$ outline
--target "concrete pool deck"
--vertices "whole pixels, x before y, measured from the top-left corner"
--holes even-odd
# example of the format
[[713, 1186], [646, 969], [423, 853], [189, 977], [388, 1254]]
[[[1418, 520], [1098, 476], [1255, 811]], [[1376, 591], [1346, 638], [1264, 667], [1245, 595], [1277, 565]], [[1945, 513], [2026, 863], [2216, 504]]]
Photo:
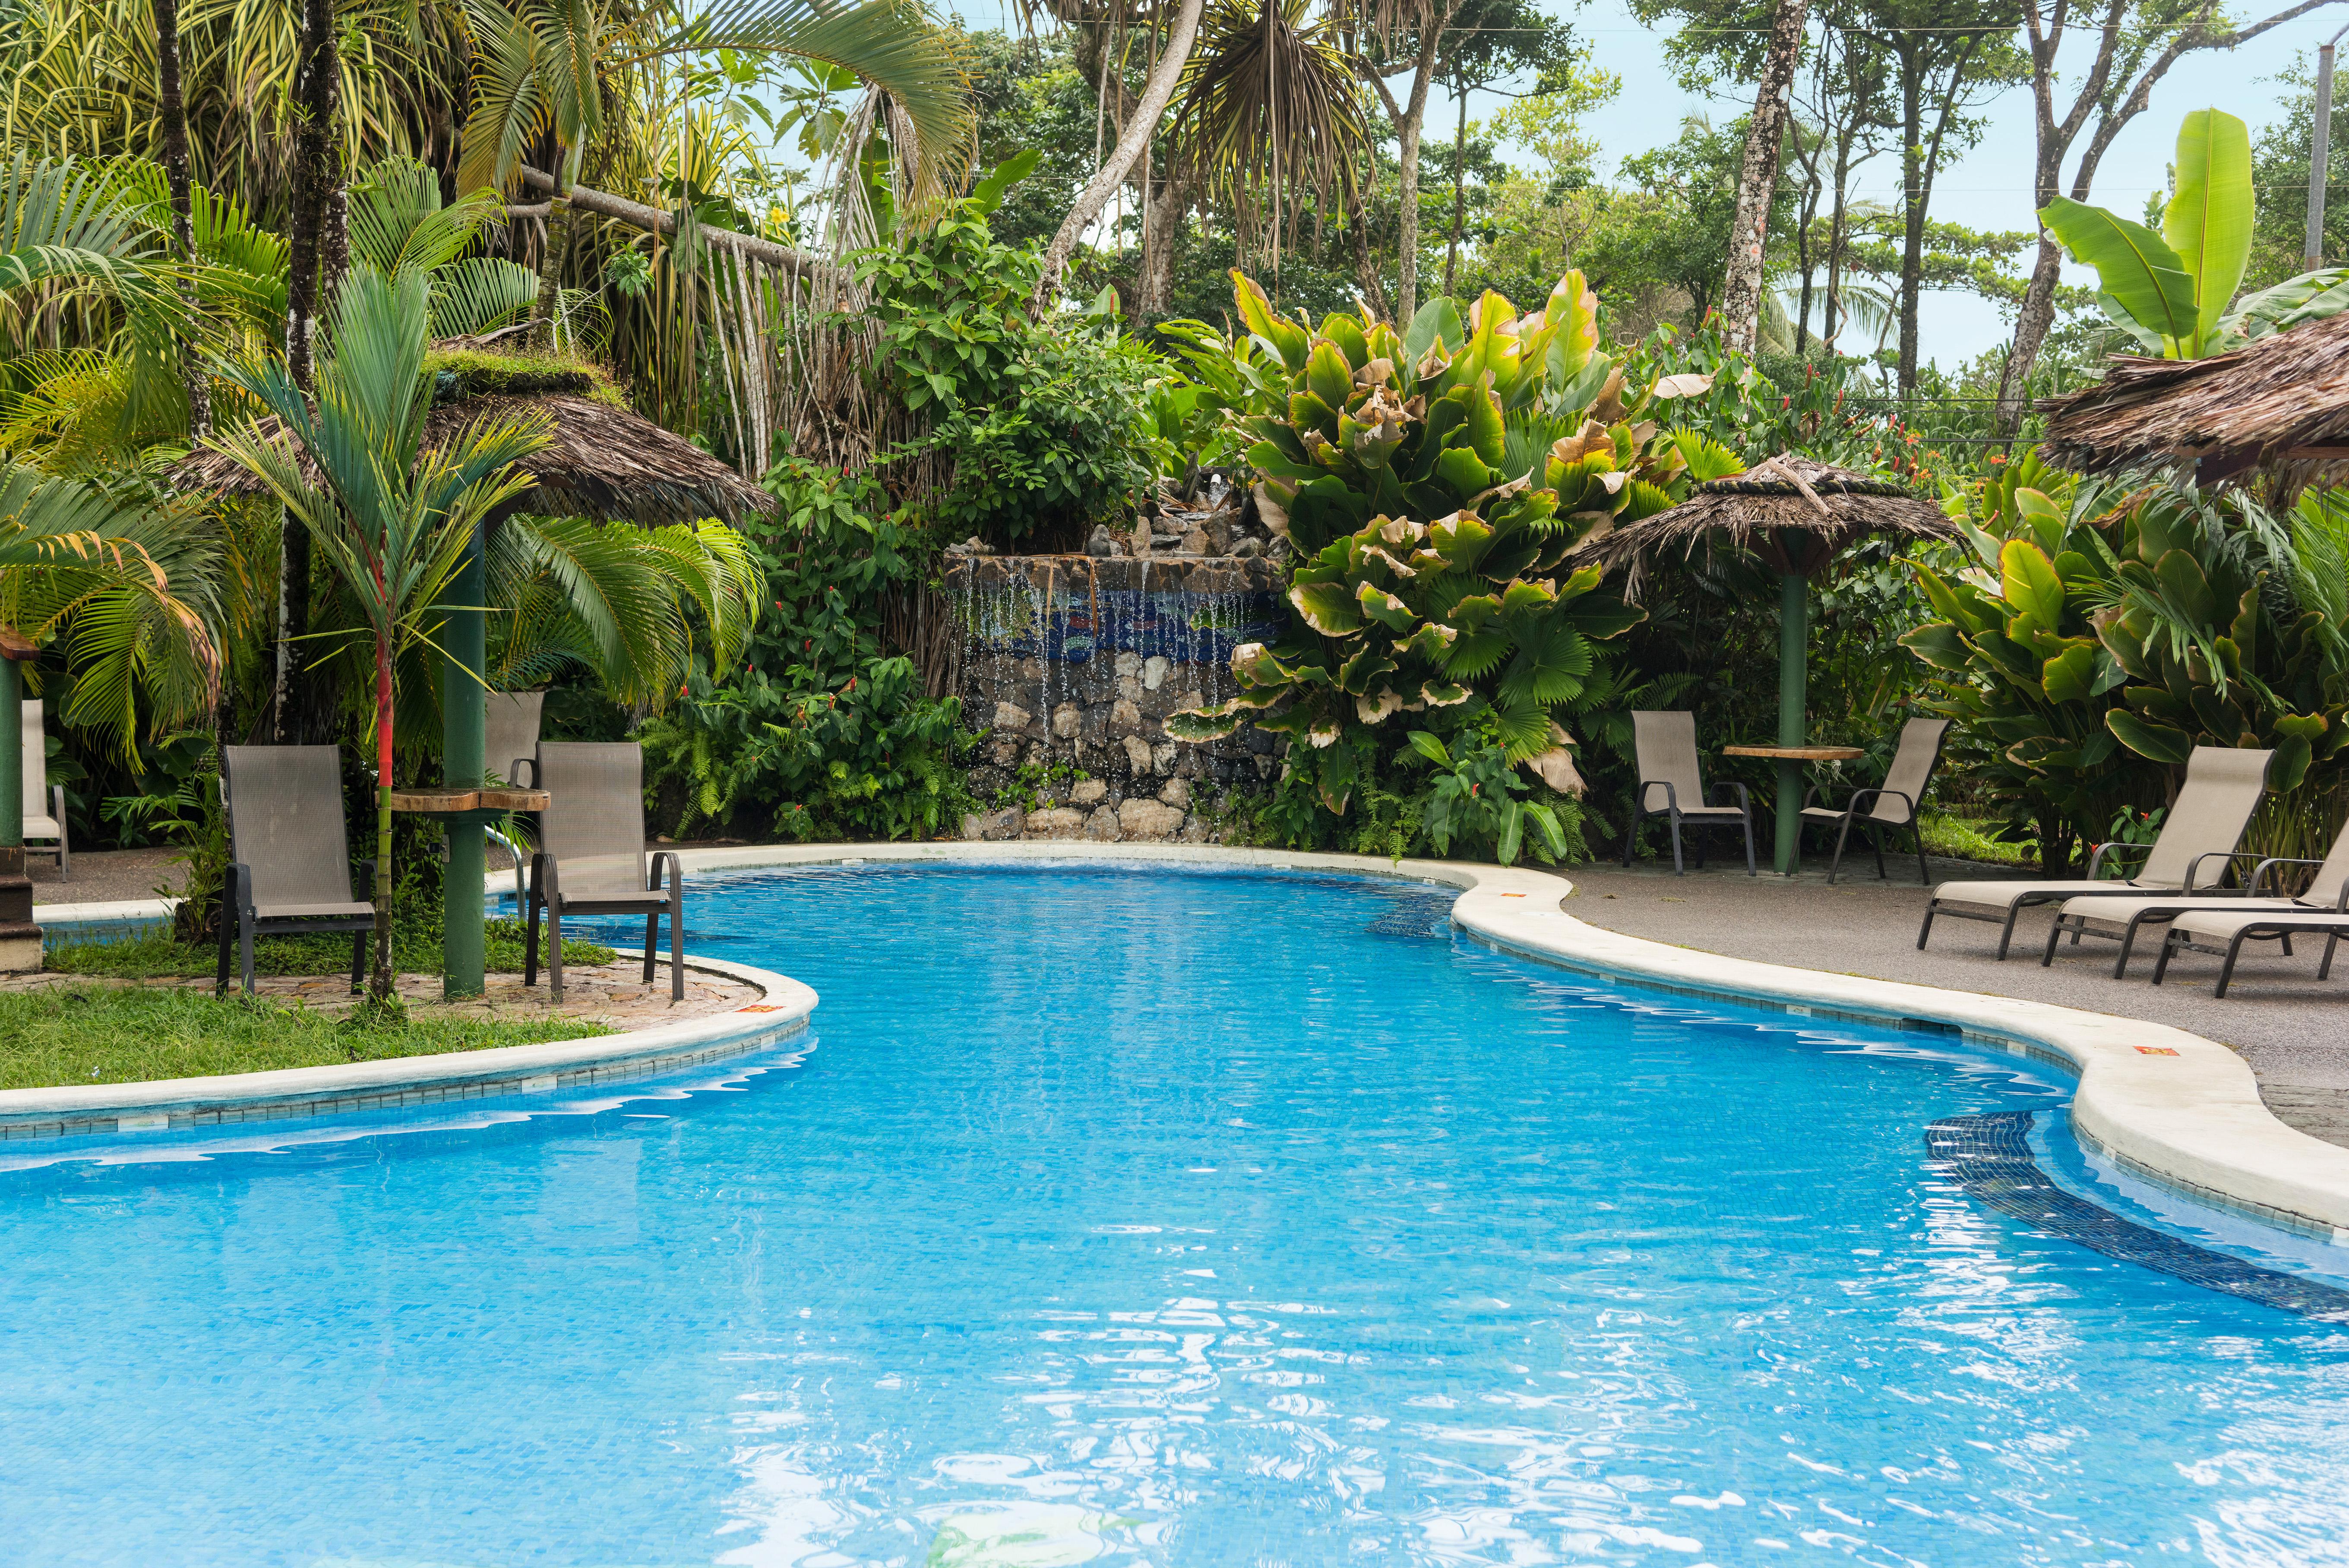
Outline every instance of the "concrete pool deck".
[[[2039, 964], [2053, 910], [2025, 913], [2008, 960], [1995, 960], [1998, 927], [1974, 921], [1938, 921], [1925, 952], [1915, 947], [1926, 900], [1913, 864], [1887, 857], [1893, 879], [1880, 882], [1864, 854], [1830, 887], [1822, 856], [1797, 877], [1748, 876], [1720, 862], [1676, 878], [1668, 861], [1641, 861], [1627, 871], [1612, 861], [1566, 868], [1558, 873], [1575, 887], [1563, 907], [1575, 918], [1621, 934], [1775, 965], [1991, 995], [2172, 1026], [2230, 1047], [2253, 1069], [2262, 1100], [2286, 1125], [2349, 1149], [2349, 957], [2328, 983], [2315, 979], [2321, 940], [2299, 945], [2300, 956], [2284, 958], [2271, 944], [2247, 946], [2226, 999], [2210, 995], [2219, 958], [2181, 954], [2158, 989], [2149, 983], [2160, 935], [2141, 936], [2126, 979], [2110, 975], [2117, 944], [2091, 938], [2076, 947], [2062, 944], [2051, 967]], [[1998, 878], [2002, 872], [1971, 862], [1935, 859], [1935, 880]]]

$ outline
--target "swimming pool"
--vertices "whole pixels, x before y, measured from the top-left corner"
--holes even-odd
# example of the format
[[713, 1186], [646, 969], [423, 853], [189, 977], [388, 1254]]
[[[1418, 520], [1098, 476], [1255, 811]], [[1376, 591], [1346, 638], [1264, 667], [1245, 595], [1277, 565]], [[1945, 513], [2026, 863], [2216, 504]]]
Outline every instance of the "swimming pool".
[[889, 869], [709, 878], [692, 903], [691, 950], [781, 970], [822, 993], [814, 1036], [738, 1068], [730, 1088], [475, 1127], [341, 1136], [156, 1165], [67, 1161], [0, 1175], [0, 1555], [26, 1563], [1159, 1563], [1234, 1568], [1330, 1563], [2349, 1563], [2349, 1332], [2053, 1242], [1970, 1200], [1929, 1161], [1924, 1129], [1946, 1118], [2060, 1108], [2064, 1080], [1945, 1043], [1612, 987], [1452, 938], [1444, 889], [1332, 878], [1092, 867], [1061, 870]]

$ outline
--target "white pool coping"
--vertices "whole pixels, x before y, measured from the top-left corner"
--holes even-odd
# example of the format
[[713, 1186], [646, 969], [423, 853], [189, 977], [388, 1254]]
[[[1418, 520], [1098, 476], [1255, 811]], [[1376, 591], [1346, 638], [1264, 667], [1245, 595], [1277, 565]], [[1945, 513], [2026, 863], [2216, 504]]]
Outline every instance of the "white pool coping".
[[812, 988], [786, 976], [752, 966], [688, 954], [687, 968], [745, 982], [761, 992], [759, 1001], [656, 1026], [585, 1038], [317, 1067], [140, 1082], [0, 1090], [0, 1140], [170, 1130], [252, 1121], [373, 1111], [450, 1099], [559, 1091], [623, 1078], [644, 1077], [752, 1050], [805, 1029], [819, 999]]
[[[2349, 1151], [2289, 1128], [2264, 1107], [2249, 1065], [2224, 1046], [2170, 1026], [1976, 993], [1772, 965], [1630, 937], [1585, 923], [1562, 911], [1572, 882], [1550, 872], [1468, 863], [1158, 843], [1045, 841], [752, 846], [678, 851], [685, 872], [923, 861], [1013, 864], [1117, 861], [1348, 872], [1458, 887], [1452, 919], [1474, 936], [1515, 952], [1604, 977], [1805, 1015], [1930, 1030], [2045, 1062], [2077, 1077], [2070, 1119], [2081, 1140], [2133, 1174], [2196, 1201], [2349, 1247]], [[512, 1093], [550, 1075], [586, 1075], [745, 1049], [744, 1037], [802, 1029], [818, 999], [806, 985], [764, 970], [688, 956], [688, 965], [759, 984], [777, 1013], [717, 1015], [623, 1035], [473, 1053], [143, 1084], [0, 1091], [0, 1137], [28, 1121], [72, 1119], [95, 1131], [167, 1112], [176, 1126], [203, 1107], [269, 1108], [335, 1100], [355, 1109], [440, 1090]], [[129, 905], [44, 906], [50, 918], [127, 918], [159, 910], [152, 902]]]

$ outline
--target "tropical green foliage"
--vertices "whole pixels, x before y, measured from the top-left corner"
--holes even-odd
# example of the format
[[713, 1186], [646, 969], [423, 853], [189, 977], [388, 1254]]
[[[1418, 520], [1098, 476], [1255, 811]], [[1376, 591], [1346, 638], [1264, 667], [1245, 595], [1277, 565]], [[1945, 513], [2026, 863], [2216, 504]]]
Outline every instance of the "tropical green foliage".
[[1410, 743], [1435, 769], [1423, 826], [1437, 854], [1450, 855], [1457, 840], [1464, 848], [1489, 846], [1494, 859], [1505, 866], [1515, 862], [1531, 828], [1534, 851], [1545, 863], [1554, 863], [1568, 855], [1568, 840], [1552, 808], [1539, 801], [1523, 802], [1515, 798], [1530, 788], [1512, 765], [1506, 746], [1488, 734], [1462, 733], [1457, 757], [1438, 737], [1421, 729], [1410, 733]]
[[1951, 572], [1920, 565], [1918, 577], [1938, 616], [1901, 638], [1937, 674], [1937, 706], [1986, 749], [1972, 771], [1988, 798], [2034, 832], [2053, 865], [2124, 809], [2161, 802], [2196, 745], [2272, 748], [2270, 789], [2288, 794], [2333, 764], [2349, 741], [2349, 626], [2320, 552], [2338, 540], [2337, 511], [2312, 498], [2297, 519], [2299, 541], [2243, 497], [2216, 499], [2165, 483], [2132, 487], [2078, 483], [2024, 461], [1983, 490], [1966, 525], [1969, 558]]
[[1253, 342], [1231, 362], [1278, 410], [1247, 418], [1258, 507], [1298, 554], [1288, 593], [1298, 626], [1278, 647], [1249, 645], [1234, 654], [1238, 697], [1171, 720], [1170, 732], [1198, 740], [1230, 733], [1243, 718], [1293, 738], [1288, 769], [1309, 772], [1329, 811], [1342, 813], [1358, 780], [1376, 769], [1394, 716], [1459, 707], [1461, 719], [1486, 720], [1511, 763], [1526, 763], [1563, 789], [1574, 773], [1559, 711], [1579, 698], [1597, 665], [1592, 643], [1621, 634], [1640, 614], [1597, 590], [1596, 565], [1556, 575], [1574, 546], [1608, 529], [1664, 510], [1696, 478], [1737, 471], [1734, 455], [1698, 434], [1667, 431], [1639, 415], [1676, 397], [1710, 390], [1706, 377], [1660, 379], [1626, 398], [1622, 368], [1598, 349], [1595, 297], [1569, 273], [1540, 313], [1525, 316], [1489, 293], [1464, 318], [1452, 300], [1431, 301], [1405, 333], [1369, 317], [1328, 316], [1318, 330], [1274, 314], [1256, 284], [1235, 273], [1237, 304]]

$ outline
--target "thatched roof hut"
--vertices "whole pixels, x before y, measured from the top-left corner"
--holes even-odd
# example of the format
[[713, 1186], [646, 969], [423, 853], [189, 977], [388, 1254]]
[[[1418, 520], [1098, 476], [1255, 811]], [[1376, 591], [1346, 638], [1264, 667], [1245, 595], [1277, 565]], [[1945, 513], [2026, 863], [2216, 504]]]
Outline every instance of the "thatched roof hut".
[[2281, 475], [2288, 488], [2349, 478], [2349, 313], [2270, 334], [2237, 350], [2195, 361], [2116, 356], [2102, 382], [2044, 404], [2051, 416], [2041, 456], [2075, 471], [2093, 473], [2147, 464], [2190, 463], [2196, 481], [2213, 484], [2258, 469]]
[[[605, 521], [627, 521], [650, 528], [716, 516], [730, 521], [772, 510], [772, 499], [714, 456], [626, 408], [595, 373], [585, 367], [481, 352], [440, 344], [428, 366], [439, 379], [435, 405], [427, 418], [424, 443], [431, 449], [481, 419], [537, 414], [550, 421], [549, 444], [516, 464], [537, 483], [515, 503], [522, 511]], [[183, 487], [235, 495], [264, 496], [268, 490], [258, 478], [218, 450], [201, 448], [173, 469], [173, 481]], [[255, 427], [264, 438], [282, 434], [274, 417], [265, 417]]]
[[1896, 482], [1819, 463], [1798, 455], [1772, 457], [1742, 474], [1701, 483], [1687, 501], [1587, 543], [1569, 559], [1569, 565], [1628, 566], [1625, 597], [1637, 599], [1649, 562], [1661, 556], [1724, 543], [1750, 551], [1774, 570], [1812, 579], [1820, 575], [1837, 555], [1862, 536], [1883, 533], [1919, 541], [1958, 537], [1956, 528], [1936, 506]]

